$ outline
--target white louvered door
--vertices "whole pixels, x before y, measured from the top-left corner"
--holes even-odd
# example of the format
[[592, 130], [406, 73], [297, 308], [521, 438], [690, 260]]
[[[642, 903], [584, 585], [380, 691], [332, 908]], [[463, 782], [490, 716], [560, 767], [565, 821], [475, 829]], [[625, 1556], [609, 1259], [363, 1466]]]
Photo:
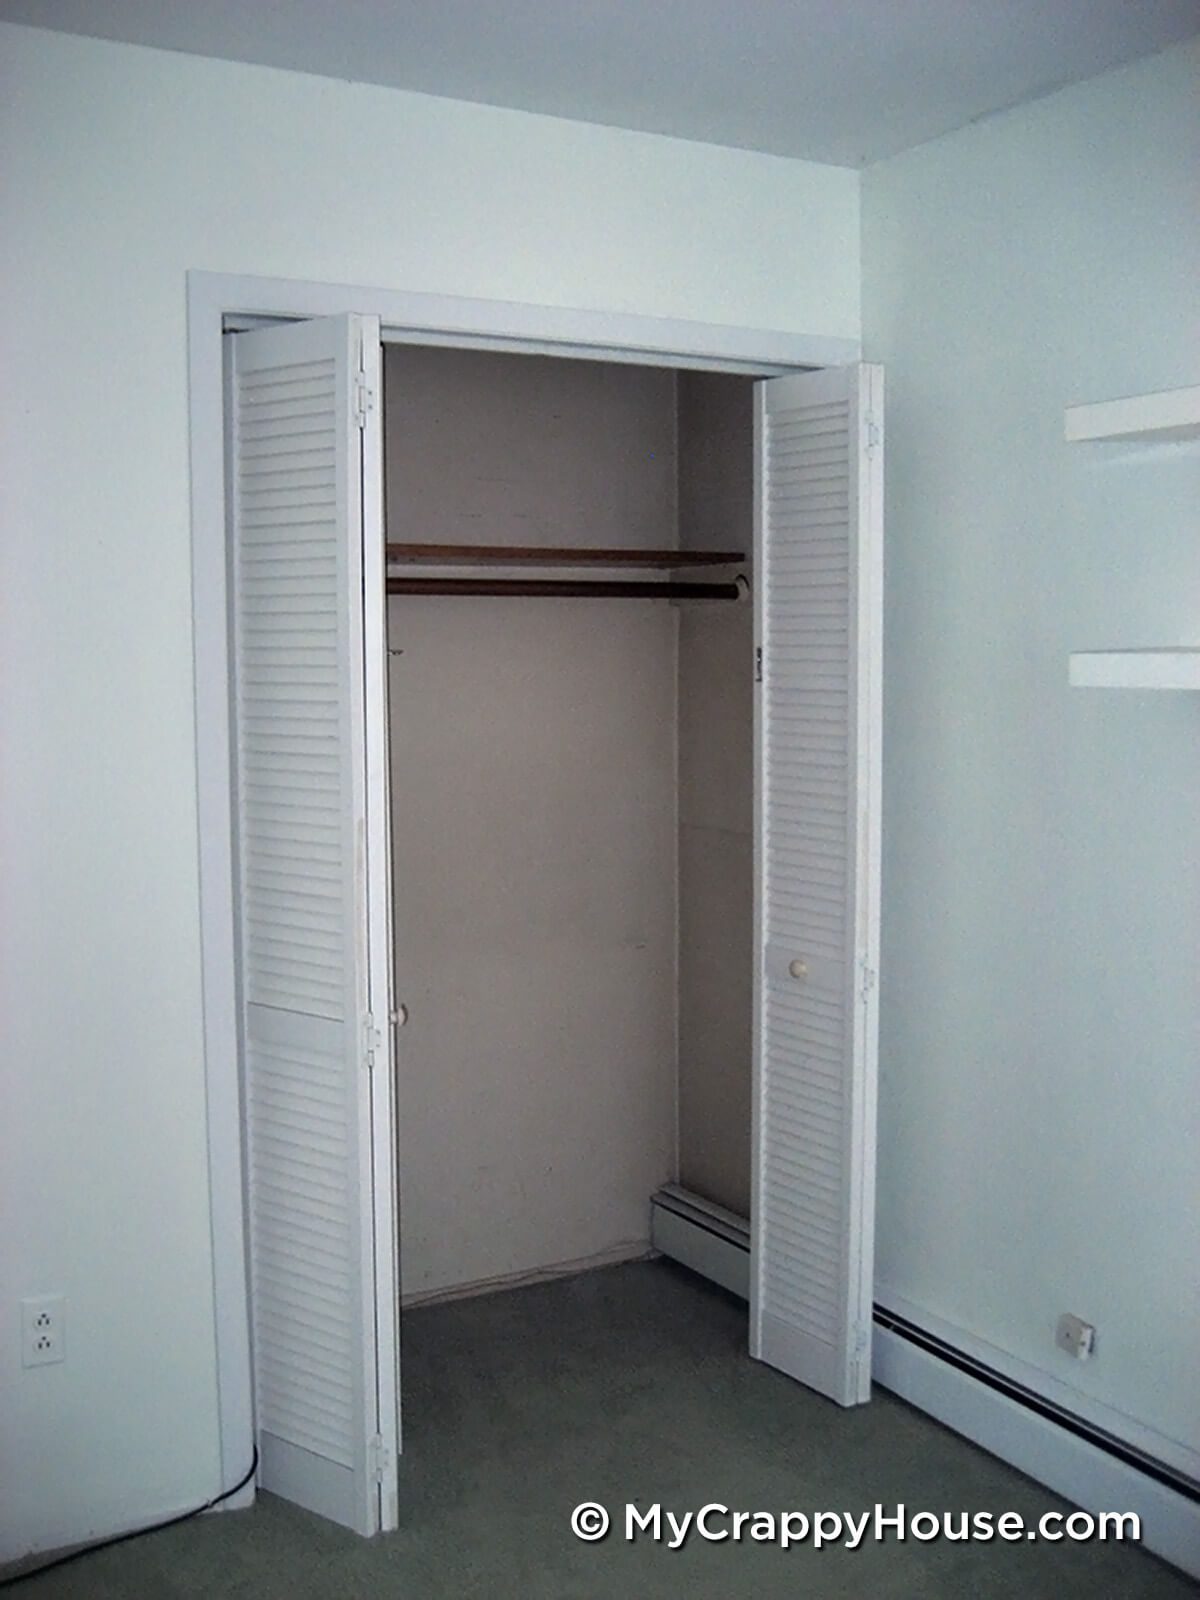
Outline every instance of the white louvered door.
[[347, 316], [240, 334], [233, 338], [232, 561], [238, 907], [254, 1385], [262, 1486], [366, 1535], [395, 1524], [398, 1384], [390, 1001], [390, 868], [388, 860], [379, 329], [375, 318]]
[[863, 365], [766, 380], [758, 385], [756, 413], [756, 580], [760, 681], [756, 696], [756, 967], [751, 1320], [751, 1353], [844, 1405], [866, 1401], [870, 1392], [876, 1101], [882, 536], [882, 368]]

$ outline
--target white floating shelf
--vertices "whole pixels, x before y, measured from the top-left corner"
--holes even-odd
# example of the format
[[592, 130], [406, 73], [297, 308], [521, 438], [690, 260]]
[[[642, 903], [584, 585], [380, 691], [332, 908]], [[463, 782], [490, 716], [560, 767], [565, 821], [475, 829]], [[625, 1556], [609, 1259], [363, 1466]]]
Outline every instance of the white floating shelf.
[[1069, 658], [1069, 683], [1075, 687], [1096, 687], [1165, 690], [1200, 690], [1200, 647], [1176, 647], [1072, 653]]
[[1132, 440], [1137, 439], [1169, 441], [1200, 437], [1200, 385], [1109, 401], [1071, 406], [1065, 409], [1065, 438], [1067, 442]]

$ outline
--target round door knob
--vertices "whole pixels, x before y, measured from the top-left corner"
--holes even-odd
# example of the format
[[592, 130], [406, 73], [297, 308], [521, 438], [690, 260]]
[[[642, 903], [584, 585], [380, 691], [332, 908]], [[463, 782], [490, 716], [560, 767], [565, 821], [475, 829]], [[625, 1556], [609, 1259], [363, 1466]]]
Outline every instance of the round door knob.
[[789, 972], [792, 977], [803, 982], [808, 976], [808, 969], [807, 964], [803, 959], [795, 958], [789, 964]]

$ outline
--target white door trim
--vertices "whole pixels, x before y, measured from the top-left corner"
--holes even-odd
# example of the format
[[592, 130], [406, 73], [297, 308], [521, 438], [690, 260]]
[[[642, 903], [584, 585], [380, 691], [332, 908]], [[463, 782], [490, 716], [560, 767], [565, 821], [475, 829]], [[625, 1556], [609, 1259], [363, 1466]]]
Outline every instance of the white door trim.
[[[226, 549], [226, 494], [222, 333], [229, 325], [360, 312], [379, 315], [385, 341], [496, 349], [768, 376], [799, 369], [849, 364], [860, 357], [859, 341], [643, 316], [351, 286], [192, 271], [187, 274], [189, 430], [191, 474], [192, 573], [203, 1020], [220, 1443], [223, 1482], [234, 1483], [245, 1473], [254, 1427], [251, 1382], [234, 931]], [[226, 1506], [252, 1503], [252, 1484]]]

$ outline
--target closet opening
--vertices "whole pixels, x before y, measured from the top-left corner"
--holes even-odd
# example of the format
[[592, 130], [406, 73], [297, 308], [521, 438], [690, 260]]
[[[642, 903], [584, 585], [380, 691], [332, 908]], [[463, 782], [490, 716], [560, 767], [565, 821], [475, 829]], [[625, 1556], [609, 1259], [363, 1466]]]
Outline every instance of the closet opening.
[[401, 1305], [491, 1291], [645, 1256], [656, 1248], [748, 1295], [753, 988], [754, 624], [754, 379], [736, 375], [512, 353], [391, 344], [384, 349], [384, 466], [395, 995], [406, 1021], [396, 1036]]
[[[844, 1406], [869, 1399], [878, 923], [882, 372], [865, 364], [767, 377], [460, 346], [382, 341], [377, 314], [336, 312], [232, 332], [227, 341], [223, 561], [198, 560], [197, 657], [216, 666], [202, 721], [207, 1016], [227, 1044], [208, 1056], [214, 1173], [237, 1175], [214, 1212], [223, 1412], [253, 1417], [261, 1486], [367, 1535], [398, 1526], [402, 1307], [575, 1273], [661, 1251], [749, 1297], [749, 1353]], [[222, 412], [199, 334], [194, 347], [209, 441]], [[200, 527], [220, 526], [211, 477], [197, 476]]]

